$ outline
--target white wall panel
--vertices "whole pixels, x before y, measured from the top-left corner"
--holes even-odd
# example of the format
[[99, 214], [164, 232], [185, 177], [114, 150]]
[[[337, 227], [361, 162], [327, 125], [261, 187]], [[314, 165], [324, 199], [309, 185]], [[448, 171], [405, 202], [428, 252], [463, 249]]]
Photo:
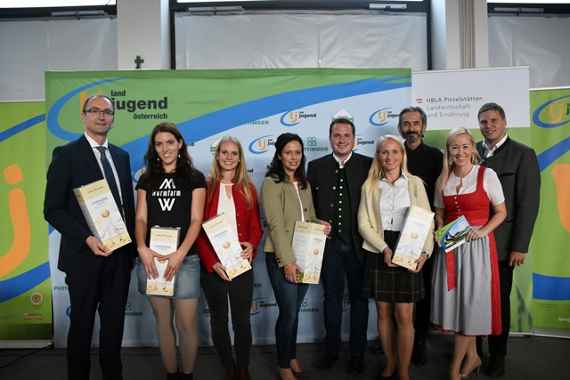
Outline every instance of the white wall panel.
[[415, 14], [399, 15], [314, 13], [310, 14], [278, 13], [216, 16], [196, 16], [180, 15], [176, 17], [176, 54], [177, 68], [246, 68], [355, 67], [377, 68], [382, 67], [410, 67], [415, 70], [427, 70], [426, 16]]
[[489, 18], [489, 57], [490, 65], [496, 67], [519, 66], [530, 65], [530, 87], [536, 87], [565, 86], [570, 84], [570, 44], [567, 39], [570, 34], [570, 18], [562, 17], [526, 17], [494, 16]]
[[117, 42], [116, 20], [109, 18], [100, 19], [60, 20], [28, 20], [0, 21], [0, 101], [19, 100], [35, 100], [44, 99], [44, 70], [113, 70], [117, 68]]

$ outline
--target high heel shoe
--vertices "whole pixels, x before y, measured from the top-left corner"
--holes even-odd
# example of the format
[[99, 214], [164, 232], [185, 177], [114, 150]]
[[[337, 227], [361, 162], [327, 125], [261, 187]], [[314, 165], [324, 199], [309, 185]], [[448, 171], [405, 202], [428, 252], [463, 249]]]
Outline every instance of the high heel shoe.
[[398, 370], [396, 369], [389, 375], [383, 375], [382, 370], [378, 375], [377, 380], [388, 380], [395, 379], [397, 378]]
[[290, 368], [279, 368], [279, 376], [280, 380], [295, 380], [297, 379], [293, 372]]
[[461, 380], [462, 379], [468, 379], [473, 378], [479, 375], [481, 367], [481, 364], [480, 364], [474, 368], [467, 374], [460, 373]]

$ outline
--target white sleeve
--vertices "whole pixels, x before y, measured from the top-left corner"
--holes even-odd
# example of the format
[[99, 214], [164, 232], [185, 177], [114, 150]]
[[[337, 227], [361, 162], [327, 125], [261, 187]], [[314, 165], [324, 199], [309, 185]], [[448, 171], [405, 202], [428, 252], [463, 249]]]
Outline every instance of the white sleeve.
[[483, 187], [493, 205], [497, 205], [503, 203], [505, 200], [501, 183], [495, 171], [487, 167], [484, 173]]

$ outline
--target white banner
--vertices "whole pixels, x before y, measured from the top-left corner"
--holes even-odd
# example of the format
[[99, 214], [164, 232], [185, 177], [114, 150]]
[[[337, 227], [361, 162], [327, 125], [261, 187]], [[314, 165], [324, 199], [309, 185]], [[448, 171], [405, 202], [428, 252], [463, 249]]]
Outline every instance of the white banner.
[[493, 68], [466, 70], [455, 70], [416, 72], [412, 74], [412, 102], [423, 109], [427, 113], [428, 125], [429, 130], [446, 130], [458, 127], [473, 128], [478, 128], [477, 113], [480, 107], [487, 102], [494, 102], [500, 104], [504, 109], [507, 116], [508, 127], [530, 127], [529, 112], [529, 67], [512, 67], [510, 68]]

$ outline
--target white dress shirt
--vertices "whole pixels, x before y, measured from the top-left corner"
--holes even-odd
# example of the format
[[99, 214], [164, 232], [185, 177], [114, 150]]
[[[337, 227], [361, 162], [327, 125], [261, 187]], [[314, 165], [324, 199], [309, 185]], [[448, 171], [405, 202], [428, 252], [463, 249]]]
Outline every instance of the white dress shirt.
[[411, 202], [408, 187], [408, 180], [405, 175], [401, 175], [395, 182], [390, 183], [384, 178], [380, 179], [379, 186], [381, 191], [380, 204], [380, 210], [382, 226], [384, 230], [395, 231], [401, 231], [405, 221], [407, 209], [411, 206]]
[[103, 176], [105, 179], [105, 173], [102, 165], [101, 158], [101, 154], [97, 148], [97, 147], [102, 146], [106, 148], [105, 152], [107, 160], [110, 164], [118, 189], [119, 195], [122, 203], [121, 183], [119, 179], [118, 174], [108, 147], [108, 141], [106, 138], [103, 144], [99, 144], [86, 133], [84, 135], [89, 143], [91, 147]]
[[493, 147], [489, 147], [486, 141], [484, 140], [482, 144], [484, 149], [484, 157], [482, 158], [488, 158], [493, 156], [495, 151], [501, 146], [504, 144], [508, 136], [505, 133], [505, 136], [498, 142]]
[[352, 156], [352, 150], [344, 161], [342, 160], [337, 156], [334, 153], [332, 154], [334, 159], [336, 160], [339, 165], [340, 170], [341, 169], [345, 167], [343, 166], [349, 161]]

